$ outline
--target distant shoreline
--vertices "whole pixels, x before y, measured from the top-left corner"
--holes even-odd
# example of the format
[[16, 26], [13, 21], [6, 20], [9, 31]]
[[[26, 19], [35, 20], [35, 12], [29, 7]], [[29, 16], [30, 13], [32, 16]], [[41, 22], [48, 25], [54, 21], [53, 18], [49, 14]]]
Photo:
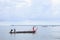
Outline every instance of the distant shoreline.
[[9, 25], [12, 26], [60, 26], [60, 25]]

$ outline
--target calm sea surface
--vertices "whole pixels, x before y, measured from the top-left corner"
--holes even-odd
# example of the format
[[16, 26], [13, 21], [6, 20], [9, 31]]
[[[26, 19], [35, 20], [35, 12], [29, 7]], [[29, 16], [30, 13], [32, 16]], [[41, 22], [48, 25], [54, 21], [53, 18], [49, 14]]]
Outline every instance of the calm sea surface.
[[28, 30], [32, 30], [32, 28], [33, 26], [0, 26], [0, 40], [60, 40], [60, 26], [40, 26], [36, 26], [36, 29], [38, 27], [38, 29], [35, 34], [27, 34], [29, 33], [25, 34], [24, 33], [18, 34], [10, 34], [9, 32], [10, 30], [15, 28], [17, 32], [18, 31]]

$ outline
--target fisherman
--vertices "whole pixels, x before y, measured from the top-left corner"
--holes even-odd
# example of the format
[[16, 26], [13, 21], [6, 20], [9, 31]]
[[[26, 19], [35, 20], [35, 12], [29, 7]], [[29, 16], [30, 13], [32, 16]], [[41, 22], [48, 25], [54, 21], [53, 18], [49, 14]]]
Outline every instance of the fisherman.
[[33, 31], [35, 31], [35, 26], [33, 26]]
[[33, 26], [33, 31], [35, 31], [39, 28], [34, 28], [37, 26]]
[[14, 29], [14, 34], [16, 31], [16, 29]]
[[12, 28], [10, 32], [14, 31], [13, 30]]

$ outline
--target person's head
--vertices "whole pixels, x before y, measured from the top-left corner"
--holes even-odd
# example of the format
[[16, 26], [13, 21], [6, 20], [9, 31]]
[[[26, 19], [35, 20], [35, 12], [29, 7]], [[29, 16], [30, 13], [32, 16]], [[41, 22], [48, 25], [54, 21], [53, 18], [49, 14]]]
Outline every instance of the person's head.
[[11, 29], [11, 33], [13, 30], [14, 29]]

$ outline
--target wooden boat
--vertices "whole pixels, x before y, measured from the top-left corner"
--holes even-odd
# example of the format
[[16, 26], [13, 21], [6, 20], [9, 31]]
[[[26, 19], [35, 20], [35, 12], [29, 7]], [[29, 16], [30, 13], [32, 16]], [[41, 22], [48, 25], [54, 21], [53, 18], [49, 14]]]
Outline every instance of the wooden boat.
[[19, 33], [35, 33], [37, 31], [18, 31], [14, 32], [10, 32], [10, 34]]
[[32, 31], [16, 31], [16, 29], [13, 30], [12, 28], [10, 32], [9, 31], [10, 34], [21, 33], [35, 33], [37, 29], [34, 29], [34, 26]]

